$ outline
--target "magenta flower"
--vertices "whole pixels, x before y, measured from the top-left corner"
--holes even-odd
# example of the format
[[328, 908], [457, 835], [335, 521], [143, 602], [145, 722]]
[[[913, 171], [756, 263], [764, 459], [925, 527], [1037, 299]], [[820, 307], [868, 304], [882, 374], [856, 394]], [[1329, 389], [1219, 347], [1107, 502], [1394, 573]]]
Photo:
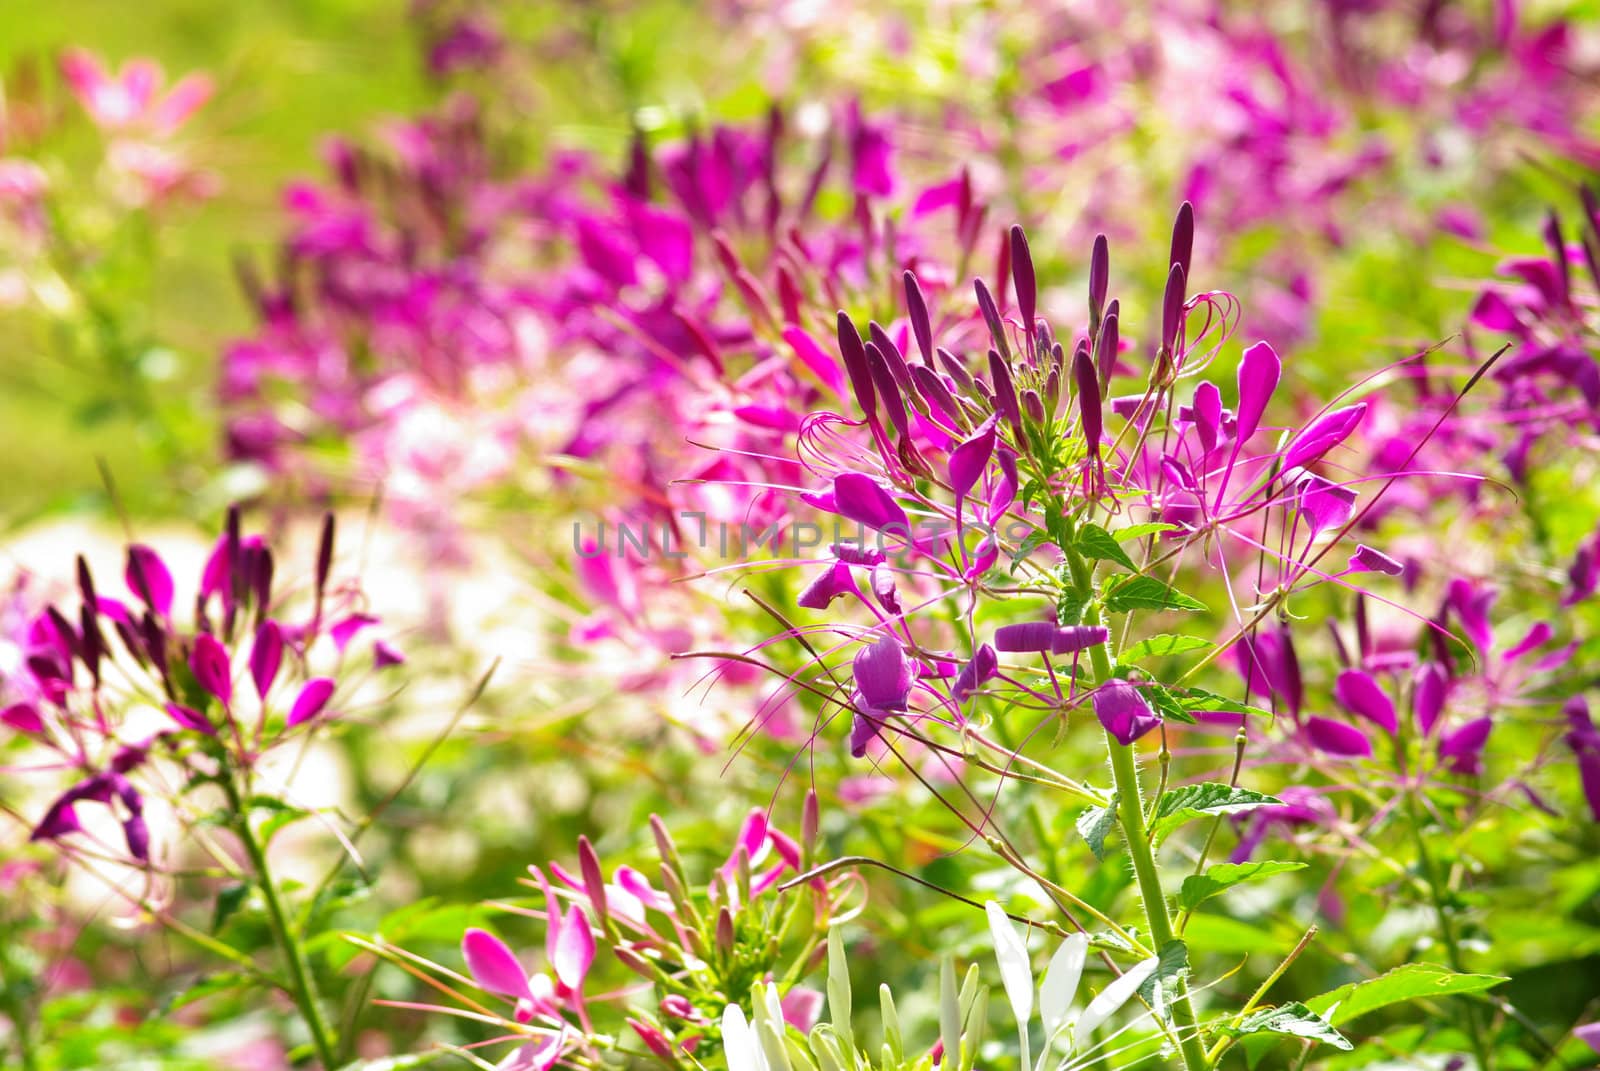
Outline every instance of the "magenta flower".
[[1096, 716], [1103, 726], [1120, 744], [1129, 745], [1161, 724], [1161, 718], [1152, 709], [1134, 685], [1121, 679], [1113, 679], [1102, 684], [1094, 691], [1092, 701]]
[[877, 725], [888, 713], [902, 713], [906, 711], [910, 692], [915, 680], [915, 667], [906, 656], [904, 648], [894, 636], [884, 636], [857, 652], [854, 661], [854, 712], [850, 737], [850, 749], [853, 757], [863, 757], [868, 743], [877, 735]]

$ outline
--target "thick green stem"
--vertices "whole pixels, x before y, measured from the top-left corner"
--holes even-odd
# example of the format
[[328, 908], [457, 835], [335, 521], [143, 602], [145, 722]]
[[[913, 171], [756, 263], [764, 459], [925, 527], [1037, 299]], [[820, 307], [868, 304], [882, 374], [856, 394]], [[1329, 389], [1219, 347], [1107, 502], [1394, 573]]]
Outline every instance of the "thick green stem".
[[[1144, 801], [1133, 747], [1119, 743], [1108, 729], [1105, 733], [1116, 791], [1119, 822], [1138, 882], [1152, 944], [1157, 955], [1175, 939], [1168, 903], [1161, 883], [1152, 843], [1144, 819]], [[1197, 1019], [1185, 979], [1176, 981], [1172, 1012], [1186, 1071], [1207, 1071], [1209, 1066], [1197, 1027]], [[1092, 571], [1081, 555], [1070, 545], [1064, 551], [1075, 587], [1086, 602], [1093, 591]], [[1089, 648], [1096, 686], [1111, 678], [1112, 668], [1105, 644]], [[1092, 606], [1085, 619], [1092, 624], [1099, 618]]]
[[[1125, 842], [1134, 868], [1153, 946], [1158, 953], [1175, 939], [1168, 903], [1162, 887], [1154, 852], [1144, 820], [1142, 794], [1132, 745], [1120, 744], [1108, 731], [1106, 737], [1118, 799], [1118, 811]], [[1188, 1071], [1204, 1071], [1209, 1066], [1198, 1033], [1196, 1016], [1186, 982], [1180, 978], [1176, 985], [1172, 1013], [1185, 1065]]]
[[277, 889], [264, 848], [256, 836], [237, 789], [228, 783], [229, 802], [236, 816], [236, 828], [250, 861], [267, 908], [269, 925], [289, 973], [290, 993], [310, 1033], [312, 1045], [325, 1071], [334, 1071], [337, 1066], [337, 1043], [323, 1011], [311, 968]]

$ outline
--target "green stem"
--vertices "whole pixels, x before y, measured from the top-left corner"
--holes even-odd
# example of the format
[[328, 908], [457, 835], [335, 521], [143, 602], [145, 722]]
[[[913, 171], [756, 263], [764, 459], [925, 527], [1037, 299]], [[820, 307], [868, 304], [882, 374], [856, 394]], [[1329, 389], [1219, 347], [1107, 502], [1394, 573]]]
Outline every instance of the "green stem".
[[[1436, 863], [1428, 849], [1422, 826], [1422, 817], [1416, 805], [1414, 794], [1407, 789], [1406, 798], [1411, 828], [1427, 886], [1430, 900], [1438, 919], [1440, 932], [1451, 969], [1458, 973], [1464, 973], [1465, 969], [1454, 922], [1446, 899], [1444, 885]], [[1491, 1071], [1490, 1051], [1486, 1045], [1479, 1019], [1477, 1005], [1469, 999], [1463, 998], [1463, 1016], [1479, 1071]]]
[[[1118, 742], [1108, 729], [1105, 733], [1117, 797], [1119, 821], [1136, 876], [1152, 944], [1157, 955], [1175, 939], [1168, 903], [1161, 882], [1151, 839], [1145, 824], [1142, 791], [1133, 747]], [[1186, 1071], [1207, 1071], [1209, 1065], [1198, 1033], [1197, 1018], [1185, 979], [1176, 981], [1172, 1014]], [[1092, 571], [1068, 538], [1068, 546], [1062, 548], [1077, 592], [1087, 601], [1093, 592]], [[1107, 645], [1097, 644], [1089, 649], [1096, 686], [1113, 676]], [[1092, 625], [1098, 621], [1099, 613], [1091, 603], [1084, 620]]]
[[325, 1071], [335, 1071], [337, 1045], [322, 1008], [309, 962], [294, 930], [275, 883], [265, 851], [255, 834], [237, 788], [228, 780], [225, 785], [230, 805], [236, 816], [236, 829], [249, 858], [267, 907], [269, 925], [289, 972], [290, 994], [301, 1014], [310, 1034], [312, 1044]]
[[[1132, 745], [1120, 744], [1108, 730], [1106, 736], [1118, 798], [1119, 819], [1139, 887], [1153, 946], [1158, 954], [1175, 939], [1167, 901], [1161, 883], [1153, 849], [1144, 819], [1140, 783]], [[1209, 1066], [1198, 1033], [1196, 1016], [1186, 982], [1178, 979], [1172, 1011], [1185, 1066], [1190, 1071], [1205, 1071]]]

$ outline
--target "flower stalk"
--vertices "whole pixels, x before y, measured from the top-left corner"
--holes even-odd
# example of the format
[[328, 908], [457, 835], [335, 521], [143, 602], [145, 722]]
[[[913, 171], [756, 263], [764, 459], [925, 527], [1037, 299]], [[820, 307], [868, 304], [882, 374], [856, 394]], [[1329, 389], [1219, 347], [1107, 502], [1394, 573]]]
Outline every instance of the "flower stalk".
[[235, 828], [249, 859], [267, 909], [268, 924], [289, 976], [288, 990], [309, 1032], [312, 1046], [324, 1068], [330, 1071], [337, 1067], [337, 1040], [324, 1014], [310, 964], [277, 888], [265, 849], [251, 825], [239, 791], [231, 779], [224, 779], [223, 783], [230, 809], [235, 816]]

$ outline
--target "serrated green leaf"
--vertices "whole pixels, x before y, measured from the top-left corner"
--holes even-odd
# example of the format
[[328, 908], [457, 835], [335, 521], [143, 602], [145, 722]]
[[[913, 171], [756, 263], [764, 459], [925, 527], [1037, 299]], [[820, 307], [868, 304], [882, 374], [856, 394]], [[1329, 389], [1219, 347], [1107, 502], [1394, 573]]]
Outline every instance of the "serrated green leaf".
[[1277, 1007], [1255, 1010], [1236, 1023], [1227, 1025], [1221, 1030], [1226, 1035], [1236, 1037], [1266, 1033], [1286, 1035], [1328, 1044], [1345, 1051], [1352, 1050], [1354, 1046], [1329, 1023], [1302, 1003], [1292, 1003]]
[[1206, 900], [1217, 895], [1238, 884], [1304, 868], [1306, 864], [1297, 862], [1259, 861], [1237, 864], [1227, 863], [1217, 864], [1207, 869], [1204, 874], [1192, 875], [1184, 880], [1178, 895], [1178, 907], [1184, 911], [1193, 911]]
[[1270, 710], [1212, 692], [1205, 689], [1186, 685], [1177, 699], [1186, 710], [1198, 712], [1210, 712], [1233, 713], [1257, 715], [1272, 720], [1274, 716]]
[[1034, 550], [1048, 541], [1049, 537], [1047, 533], [1042, 531], [1034, 531], [1027, 536], [1017, 550], [1012, 556], [1009, 568], [1010, 573], [1014, 575], [1019, 565], [1032, 554]]
[[1138, 992], [1141, 998], [1167, 1022], [1171, 1023], [1169, 994], [1181, 979], [1186, 978], [1190, 971], [1187, 946], [1184, 941], [1175, 939], [1164, 945], [1158, 954], [1158, 965], [1155, 971], [1141, 986]]
[[1202, 611], [1207, 609], [1205, 604], [1175, 589], [1154, 577], [1139, 575], [1122, 575], [1108, 579], [1103, 601], [1109, 612], [1125, 612], [1139, 609]]
[[1120, 542], [1126, 542], [1149, 535], [1178, 529], [1178, 525], [1162, 522], [1149, 522], [1123, 527], [1113, 533], [1114, 538]]
[[1074, 825], [1098, 861], [1104, 859], [1104, 840], [1115, 824], [1117, 800], [1114, 795], [1109, 805], [1105, 807], [1092, 807], [1087, 809], [1078, 816]]
[[[1165, 718], [1189, 724], [1195, 724], [1197, 720], [1176, 696], [1164, 686], [1147, 680], [1139, 685], [1140, 694]], [[1119, 667], [1120, 676], [1127, 667]]]
[[1181, 787], [1165, 792], [1158, 802], [1150, 824], [1150, 831], [1153, 838], [1158, 840], [1188, 821], [1197, 818], [1238, 813], [1266, 805], [1281, 805], [1281, 801], [1271, 795], [1214, 782], [1205, 782]]
[[1091, 523], [1082, 525], [1077, 532], [1074, 547], [1082, 554], [1090, 558], [1115, 562], [1135, 573], [1140, 569], [1113, 536], [1103, 527]]
[[1341, 1024], [1388, 1005], [1413, 1000], [1481, 992], [1505, 982], [1507, 977], [1492, 975], [1459, 973], [1434, 963], [1411, 963], [1396, 968], [1376, 978], [1348, 984], [1311, 999], [1306, 1003], [1313, 1011], [1327, 1016], [1332, 1023]]
[[1058, 624], [1065, 626], [1075, 625], [1081, 622], [1088, 602], [1074, 590], [1068, 587], [1063, 587], [1057, 596], [1057, 616]]
[[1169, 656], [1197, 650], [1210, 649], [1216, 645], [1210, 641], [1199, 637], [1168, 634], [1158, 634], [1132, 644], [1118, 654], [1118, 664], [1125, 664], [1138, 662], [1148, 658]]

